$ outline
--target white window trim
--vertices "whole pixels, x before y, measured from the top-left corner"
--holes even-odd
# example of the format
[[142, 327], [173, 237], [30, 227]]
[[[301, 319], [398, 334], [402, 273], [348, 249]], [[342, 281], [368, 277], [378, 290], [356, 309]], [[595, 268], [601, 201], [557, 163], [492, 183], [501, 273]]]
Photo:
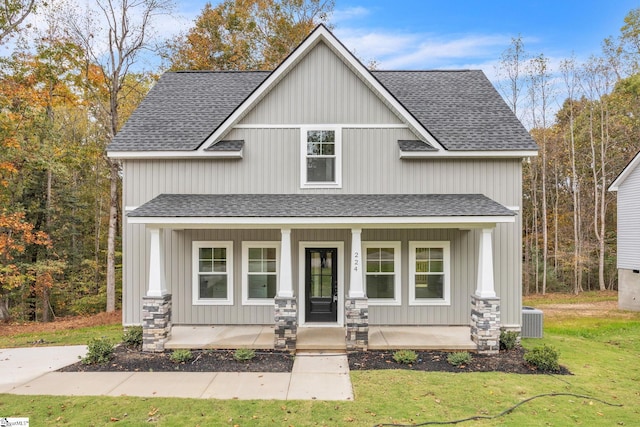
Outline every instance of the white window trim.
[[367, 248], [379, 248], [388, 247], [394, 249], [394, 299], [368, 298], [369, 305], [400, 306], [402, 301], [401, 296], [401, 241], [364, 241], [362, 244], [363, 258], [364, 260], [363, 271], [365, 283], [365, 291], [367, 288]]
[[[450, 305], [450, 297], [451, 291], [450, 286], [451, 280], [450, 257], [450, 241], [409, 241], [409, 305], [416, 306], [443, 305]], [[416, 252], [416, 248], [443, 248], [443, 254], [444, 288], [444, 298], [422, 299], [415, 298]]]
[[[326, 125], [318, 124], [320, 125], [300, 126], [300, 180], [302, 189], [315, 188], [342, 188], [342, 126]], [[307, 132], [313, 130], [334, 131], [335, 135], [335, 182], [307, 182]]]
[[[233, 291], [234, 287], [233, 272], [234, 268], [233, 261], [233, 241], [192, 241], [192, 305], [234, 305], [234, 299]], [[223, 299], [203, 299], [199, 298], [199, 248], [225, 248], [227, 256], [226, 265], [227, 263], [227, 298]]]
[[248, 277], [249, 249], [254, 248], [274, 248], [276, 251], [276, 283], [279, 283], [280, 246], [280, 242], [270, 241], [242, 241], [242, 305], [274, 305], [274, 298], [255, 298], [251, 299], [249, 298], [248, 283]]

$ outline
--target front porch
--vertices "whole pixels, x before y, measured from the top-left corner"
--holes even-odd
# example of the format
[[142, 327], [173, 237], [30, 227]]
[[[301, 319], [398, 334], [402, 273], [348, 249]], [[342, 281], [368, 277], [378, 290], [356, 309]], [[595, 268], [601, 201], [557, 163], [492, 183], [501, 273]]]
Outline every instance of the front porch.
[[[369, 350], [392, 350], [403, 349], [426, 350], [460, 350], [475, 351], [478, 347], [471, 339], [470, 327], [466, 326], [369, 326]], [[165, 344], [165, 349], [235, 349], [239, 348], [274, 349], [274, 326], [247, 326], [218, 325], [214, 326], [172, 326], [171, 337]], [[297, 351], [329, 351], [346, 352], [345, 329], [337, 327], [299, 327], [297, 333]]]

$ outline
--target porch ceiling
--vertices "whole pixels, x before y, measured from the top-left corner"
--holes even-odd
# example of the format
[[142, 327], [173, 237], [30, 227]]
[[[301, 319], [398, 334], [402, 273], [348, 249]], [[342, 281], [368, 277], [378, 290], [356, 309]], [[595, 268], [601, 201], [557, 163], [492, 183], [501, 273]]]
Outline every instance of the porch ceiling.
[[327, 226], [347, 228], [356, 225], [376, 227], [422, 227], [426, 226], [471, 227], [506, 222], [514, 222], [515, 213], [497, 202], [481, 194], [403, 194], [399, 195], [343, 194], [245, 194], [223, 195], [201, 194], [162, 194], [127, 214], [129, 223], [150, 224], [175, 228], [181, 227], [190, 228], [207, 226], [224, 227], [269, 227], [290, 226], [294, 227]]

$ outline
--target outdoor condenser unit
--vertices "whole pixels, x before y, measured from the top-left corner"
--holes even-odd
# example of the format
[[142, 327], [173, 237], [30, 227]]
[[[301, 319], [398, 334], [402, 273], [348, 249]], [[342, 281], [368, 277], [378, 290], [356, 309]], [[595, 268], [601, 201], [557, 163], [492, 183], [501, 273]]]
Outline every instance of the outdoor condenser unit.
[[541, 310], [531, 307], [523, 306], [522, 311], [522, 323], [521, 338], [543, 338], [543, 313]]

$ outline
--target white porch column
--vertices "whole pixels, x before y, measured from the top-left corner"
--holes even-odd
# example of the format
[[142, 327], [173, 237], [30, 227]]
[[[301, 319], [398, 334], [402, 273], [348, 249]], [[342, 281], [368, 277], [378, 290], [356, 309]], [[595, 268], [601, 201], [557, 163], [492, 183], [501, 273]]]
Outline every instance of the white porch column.
[[477, 286], [475, 295], [484, 298], [492, 298], [496, 297], [494, 286], [494, 269], [492, 247], [492, 233], [493, 229], [489, 228], [481, 229], [479, 249], [478, 269]]
[[168, 293], [165, 280], [164, 257], [164, 250], [162, 240], [164, 232], [159, 228], [148, 228], [150, 235], [150, 256], [148, 278], [148, 287], [147, 296], [152, 297], [161, 297], [167, 295]]
[[351, 230], [352, 234], [351, 249], [351, 276], [349, 294], [349, 298], [364, 298], [365, 294], [363, 285], [362, 258], [362, 252], [361, 235], [362, 229], [355, 228]]
[[292, 263], [291, 240], [291, 229], [282, 227], [281, 232], [280, 264], [278, 289], [277, 296], [280, 297], [293, 297]]

